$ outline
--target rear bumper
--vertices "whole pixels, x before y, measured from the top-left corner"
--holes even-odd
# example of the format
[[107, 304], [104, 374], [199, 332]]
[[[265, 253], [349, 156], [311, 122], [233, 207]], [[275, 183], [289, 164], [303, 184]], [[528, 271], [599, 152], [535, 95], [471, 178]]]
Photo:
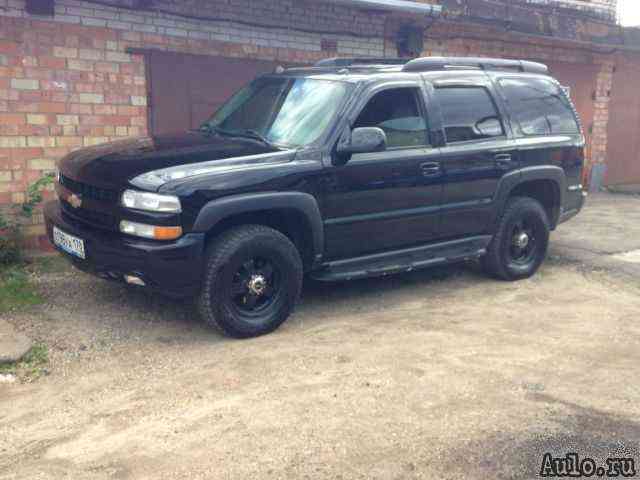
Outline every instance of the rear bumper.
[[558, 224], [564, 223], [577, 215], [582, 209], [584, 205], [588, 193], [580, 189], [578, 190], [569, 191], [568, 194], [571, 197], [568, 206], [563, 207], [559, 220]]
[[77, 268], [107, 279], [124, 282], [124, 275], [134, 275], [142, 279], [149, 289], [168, 296], [181, 298], [196, 294], [201, 280], [205, 238], [204, 233], [193, 233], [187, 234], [175, 241], [165, 242], [138, 239], [115, 232], [105, 231], [93, 228], [75, 221], [64, 214], [58, 201], [53, 201], [45, 204], [44, 213], [48, 238], [53, 245], [53, 225], [66, 232], [82, 239], [85, 244], [86, 259], [81, 259], [62, 252]]

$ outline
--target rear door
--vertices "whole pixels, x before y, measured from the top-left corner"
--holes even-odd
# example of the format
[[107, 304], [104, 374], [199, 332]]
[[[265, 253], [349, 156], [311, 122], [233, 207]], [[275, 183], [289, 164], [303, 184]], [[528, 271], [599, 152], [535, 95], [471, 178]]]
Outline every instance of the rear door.
[[450, 81], [435, 84], [434, 97], [441, 113], [446, 144], [441, 149], [441, 166], [444, 178], [444, 187], [440, 233], [442, 238], [453, 238], [487, 233], [495, 216], [493, 202], [500, 178], [518, 166], [517, 152], [506, 123], [503, 119], [489, 79], [484, 80], [476, 77], [473, 82], [455, 83]]

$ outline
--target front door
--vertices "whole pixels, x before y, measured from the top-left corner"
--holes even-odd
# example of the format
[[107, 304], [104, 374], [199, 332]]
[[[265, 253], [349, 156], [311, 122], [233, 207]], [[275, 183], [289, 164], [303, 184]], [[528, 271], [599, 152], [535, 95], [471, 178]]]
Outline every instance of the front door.
[[442, 238], [453, 238], [487, 233], [494, 216], [493, 200], [501, 177], [511, 170], [517, 167], [517, 150], [512, 140], [507, 137], [505, 126], [496, 104], [487, 85], [469, 86], [449, 85], [435, 88], [434, 96], [439, 105], [442, 116], [446, 139], [446, 143], [441, 150], [441, 160], [445, 183], [442, 206], [441, 233]]
[[441, 199], [442, 185], [437, 149], [432, 149], [429, 144], [426, 109], [422, 87], [417, 84], [410, 86], [381, 88], [370, 92], [352, 127], [379, 127], [387, 134], [387, 151], [355, 155], [345, 165], [332, 167], [329, 172], [323, 205], [325, 224], [327, 259], [347, 258], [375, 252], [425, 243], [437, 236], [439, 203]]

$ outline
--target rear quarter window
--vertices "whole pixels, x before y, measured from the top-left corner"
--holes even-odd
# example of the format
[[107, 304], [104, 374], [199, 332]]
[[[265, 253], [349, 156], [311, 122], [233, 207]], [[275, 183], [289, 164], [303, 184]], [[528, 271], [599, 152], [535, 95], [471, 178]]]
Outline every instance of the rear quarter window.
[[558, 85], [551, 81], [542, 79], [501, 79], [499, 82], [505, 94], [512, 116], [518, 123], [524, 135], [571, 134], [580, 133], [580, 128], [575, 115], [573, 107], [565, 93]]
[[483, 87], [454, 86], [450, 87], [436, 87], [435, 92], [435, 98], [439, 102], [442, 113], [447, 143], [456, 143], [488, 139], [503, 136], [504, 132], [499, 113], [487, 89]]

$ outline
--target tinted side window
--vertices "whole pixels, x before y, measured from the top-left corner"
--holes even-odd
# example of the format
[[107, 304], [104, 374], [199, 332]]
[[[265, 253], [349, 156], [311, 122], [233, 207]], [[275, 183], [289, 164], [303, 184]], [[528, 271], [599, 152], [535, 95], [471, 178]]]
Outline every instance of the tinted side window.
[[500, 83], [504, 90], [510, 108], [525, 135], [564, 134], [572, 134], [579, 133], [579, 127], [569, 100], [557, 85], [550, 81], [542, 79], [501, 79]]
[[440, 104], [444, 122], [445, 131], [448, 143], [476, 140], [502, 136], [504, 132], [498, 111], [488, 91], [482, 87], [443, 87], [435, 89], [435, 95]]
[[353, 127], [379, 127], [386, 133], [388, 148], [423, 146], [427, 144], [427, 128], [425, 119], [421, 111], [419, 101], [419, 90], [412, 88], [400, 88], [381, 91], [373, 96], [361, 112]]

